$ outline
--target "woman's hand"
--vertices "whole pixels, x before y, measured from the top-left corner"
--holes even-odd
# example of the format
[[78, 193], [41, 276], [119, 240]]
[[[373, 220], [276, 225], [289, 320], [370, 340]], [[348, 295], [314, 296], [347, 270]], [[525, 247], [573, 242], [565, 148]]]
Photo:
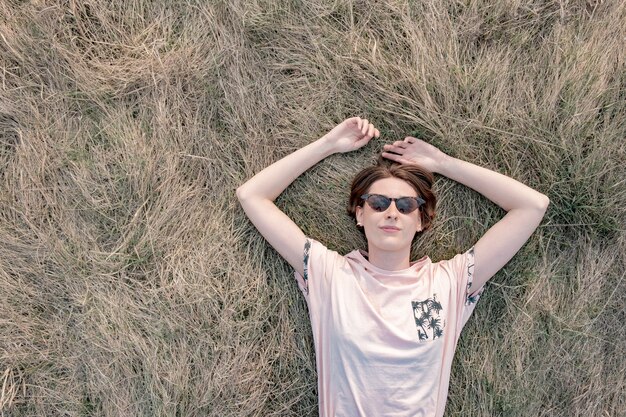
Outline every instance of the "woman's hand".
[[385, 144], [383, 148], [382, 156], [388, 159], [404, 164], [416, 164], [432, 172], [440, 172], [440, 168], [447, 155], [434, 146], [414, 137], [407, 137], [402, 141], [397, 141], [392, 144]]
[[334, 152], [344, 153], [356, 150], [366, 145], [372, 137], [380, 137], [380, 132], [366, 119], [362, 119], [359, 117], [353, 117], [343, 121], [326, 134], [323, 138], [332, 148]]

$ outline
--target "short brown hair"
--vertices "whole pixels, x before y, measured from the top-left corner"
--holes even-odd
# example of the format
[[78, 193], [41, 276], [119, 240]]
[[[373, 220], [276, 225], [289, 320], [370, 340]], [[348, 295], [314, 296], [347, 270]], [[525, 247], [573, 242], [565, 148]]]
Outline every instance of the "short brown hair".
[[[433, 173], [417, 165], [413, 165], [401, 164], [394, 161], [388, 160], [379, 155], [376, 165], [364, 169], [357, 174], [354, 178], [351, 185], [351, 189], [347, 211], [349, 216], [356, 220], [356, 206], [363, 207], [364, 202], [360, 197], [364, 194], [368, 193], [371, 186], [375, 181], [386, 178], [394, 177], [404, 180], [415, 189], [419, 197], [423, 198], [425, 202], [419, 209], [422, 227], [422, 232], [430, 228], [435, 217], [436, 197], [432, 190], [434, 179]], [[364, 234], [363, 228], [358, 229]]]

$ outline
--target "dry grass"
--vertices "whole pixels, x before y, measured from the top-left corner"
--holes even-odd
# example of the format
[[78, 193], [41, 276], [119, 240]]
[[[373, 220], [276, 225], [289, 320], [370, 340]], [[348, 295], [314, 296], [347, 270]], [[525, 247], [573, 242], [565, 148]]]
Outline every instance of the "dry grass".
[[[543, 223], [524, 248], [490, 283], [459, 344], [452, 375], [446, 416], [617, 416], [626, 414], [626, 323], [625, 236], [626, 5], [620, 1], [476, 0], [291, 2], [260, 1], [196, 2], [6, 0], [0, 4], [0, 288], [0, 413], [4, 416], [317, 416], [315, 358], [306, 307], [289, 267], [252, 227], [236, 200], [234, 189], [263, 168], [315, 139], [345, 117], [361, 114], [381, 127], [382, 139], [355, 153], [331, 156], [295, 181], [276, 202], [309, 235], [344, 253], [365, 244], [345, 212], [349, 181], [357, 171], [373, 162], [384, 143], [415, 132], [450, 154], [509, 175], [547, 194], [553, 201]], [[476, 192], [438, 176], [439, 211], [437, 224], [414, 248], [414, 257], [427, 253], [436, 261], [469, 247], [504, 213]]]

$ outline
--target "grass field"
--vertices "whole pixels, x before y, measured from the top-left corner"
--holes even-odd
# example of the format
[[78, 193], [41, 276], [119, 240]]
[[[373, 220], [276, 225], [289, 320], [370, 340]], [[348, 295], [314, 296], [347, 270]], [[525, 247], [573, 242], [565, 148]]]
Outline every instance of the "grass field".
[[[367, 245], [346, 212], [350, 180], [358, 171], [374, 162], [383, 145], [413, 133], [453, 156], [506, 174], [549, 196], [551, 203], [543, 222], [525, 246], [490, 282], [461, 338], [453, 366], [446, 416], [626, 416], [626, 246], [625, 237], [626, 171], [626, 3], [619, 1], [550, 0], [300, 1], [41, 1], [3, 0], [0, 5], [0, 412], [1, 416], [317, 416], [318, 407], [314, 349], [306, 305], [289, 267], [248, 221], [235, 196], [235, 189], [263, 168], [316, 139], [346, 117], [360, 115], [381, 129], [381, 138], [353, 153], [332, 155], [298, 178], [275, 202], [309, 235], [343, 254]], [[505, 213], [475, 191], [437, 175], [437, 222], [413, 247], [412, 259], [428, 254], [436, 262], [468, 248]]]

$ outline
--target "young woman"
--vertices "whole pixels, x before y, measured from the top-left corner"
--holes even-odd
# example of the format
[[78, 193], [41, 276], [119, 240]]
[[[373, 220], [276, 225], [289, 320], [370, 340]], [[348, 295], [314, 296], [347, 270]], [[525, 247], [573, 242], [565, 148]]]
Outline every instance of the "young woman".
[[[336, 152], [346, 153], [364, 146], [380, 132], [367, 120], [355, 116], [342, 122], [321, 138], [266, 168], [236, 190], [237, 196], [246, 214], [264, 237], [295, 270], [295, 278], [307, 302], [313, 331], [318, 376], [319, 416], [442, 416], [445, 410], [452, 360], [458, 339], [488, 280], [514, 256], [538, 226], [549, 204], [548, 197], [506, 176], [449, 156], [430, 144], [412, 137], [386, 145], [377, 166], [364, 169], [353, 180], [348, 210], [365, 234], [369, 250], [355, 250], [343, 256], [304, 234], [273, 202], [295, 178], [324, 158]], [[508, 213], [487, 231], [472, 247], [450, 259], [433, 263], [427, 255], [411, 263], [410, 250], [413, 237], [430, 227], [435, 214], [435, 197], [432, 192], [433, 173], [438, 173], [472, 188], [503, 208]]]

